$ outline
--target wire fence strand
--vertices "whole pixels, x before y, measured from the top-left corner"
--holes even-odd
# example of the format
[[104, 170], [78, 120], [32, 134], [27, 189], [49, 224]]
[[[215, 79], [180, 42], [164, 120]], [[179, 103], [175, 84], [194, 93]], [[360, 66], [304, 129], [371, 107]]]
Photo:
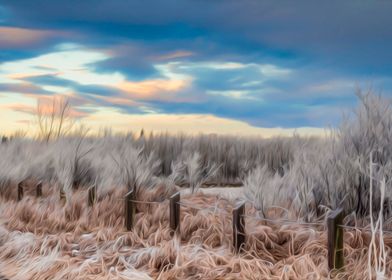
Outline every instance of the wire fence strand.
[[167, 201], [168, 201], [166, 198], [165, 200], [159, 201], [145, 201], [133, 200], [129, 200], [129, 201], [140, 204], [162, 204]]
[[[304, 222], [292, 220], [283, 219], [277, 219], [265, 218], [258, 216], [253, 216], [245, 214], [240, 216], [259, 221], [269, 222], [274, 224], [287, 225], [315, 226], [321, 226], [325, 227], [326, 226], [325, 222]], [[211, 206], [207, 207], [199, 206], [189, 203], [184, 202], [180, 201], [176, 203], [180, 205], [180, 206], [196, 210], [203, 211], [207, 211], [213, 214], [223, 214], [228, 215], [230, 212], [218, 206], [219, 199], [215, 204], [215, 206]], [[146, 201], [136, 200], [132, 199], [131, 202], [139, 204], [148, 204], [157, 205], [162, 204], [169, 201], [167, 198], [160, 201]], [[353, 230], [371, 232], [370, 228], [356, 226], [342, 225], [338, 225], [341, 227], [348, 230]], [[392, 230], [388, 230], [382, 229], [384, 234], [392, 235]], [[118, 198], [118, 200], [126, 201], [126, 198]]]
[[192, 209], [203, 211], [213, 212], [213, 214], [218, 214], [216, 213], [224, 214], [228, 214], [227, 211], [225, 211], [222, 209], [216, 206], [208, 207], [196, 206], [188, 203], [180, 202], [182, 201], [176, 203], [179, 204], [181, 206]]
[[291, 224], [300, 225], [319, 226], [325, 226], [325, 223], [317, 222], [303, 222], [291, 220], [283, 220], [277, 219], [277, 220], [266, 218], [259, 217], [255, 216], [245, 215], [241, 215], [244, 217], [254, 219], [260, 221], [264, 221], [273, 223], [278, 224]]
[[[369, 228], [355, 226], [343, 225], [338, 225], [344, 229], [356, 230], [361, 231], [371, 232], [372, 230]], [[383, 233], [392, 234], [392, 230], [387, 230], [383, 229], [382, 231]], [[379, 231], [380, 230], [375, 231], [378, 233]]]
[[[132, 200], [128, 200], [134, 203], [141, 204], [163, 204], [163, 203], [168, 201], [168, 199], [165, 199], [161, 201], [144, 201], [136, 200], [130, 199]], [[125, 198], [119, 198], [116, 200], [124, 201], [128, 199]]]
[[[259, 221], [263, 221], [270, 222], [276, 224], [286, 225], [287, 224], [297, 225], [310, 226], [326, 226], [325, 223], [319, 222], [304, 222], [289, 220], [277, 220], [259, 217], [247, 215], [243, 215], [244, 217], [254, 219]], [[370, 228], [356, 226], [342, 225], [338, 225], [341, 227], [345, 229], [352, 230], [364, 231], [371, 232]], [[382, 231], [383, 233], [392, 234], [392, 230], [387, 230], [383, 229]]]

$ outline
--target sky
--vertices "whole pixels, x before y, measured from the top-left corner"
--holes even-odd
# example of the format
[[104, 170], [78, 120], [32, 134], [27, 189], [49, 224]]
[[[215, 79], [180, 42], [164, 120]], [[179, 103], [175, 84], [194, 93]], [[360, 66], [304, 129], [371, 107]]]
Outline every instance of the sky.
[[294, 132], [308, 134], [321, 134], [326, 127], [337, 127], [344, 112], [352, 110], [357, 105], [356, 90], [369, 88], [388, 97], [392, 95], [392, 1], [308, 1], [204, 0], [160, 1], [93, 0], [34, 1], [0, 0], [0, 135], [20, 130], [33, 130], [36, 125], [34, 114], [38, 101], [66, 95], [73, 107], [73, 114], [80, 122], [93, 129], [110, 128], [119, 132], [144, 130], [193, 133], [213, 133], [269, 136], [278, 135], [290, 135]]

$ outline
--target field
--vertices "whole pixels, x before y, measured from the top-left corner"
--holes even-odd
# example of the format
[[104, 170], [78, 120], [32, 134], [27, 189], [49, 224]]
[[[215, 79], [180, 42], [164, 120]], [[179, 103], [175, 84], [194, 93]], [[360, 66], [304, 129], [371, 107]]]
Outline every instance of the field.
[[[324, 279], [332, 276], [343, 279], [392, 278], [390, 266], [392, 241], [391, 228], [392, 209], [390, 176], [392, 169], [392, 114], [390, 101], [369, 93], [358, 95], [360, 101], [357, 110], [346, 118], [336, 130], [330, 131], [322, 138], [293, 137], [268, 139], [210, 135], [149, 135], [141, 134], [115, 135], [106, 130], [97, 136], [84, 135], [80, 132], [48, 141], [15, 136], [4, 139], [0, 146], [0, 274], [7, 279]], [[340, 270], [328, 269], [326, 220], [330, 211], [339, 208], [344, 212], [344, 267]], [[246, 202], [245, 229], [245, 242], [240, 253], [233, 252], [232, 208]], [[181, 191], [181, 231], [173, 236], [169, 226], [169, 196]], [[129, 190], [134, 190], [134, 200], [154, 203], [138, 203], [133, 230], [127, 231], [124, 225], [124, 211], [125, 197]], [[97, 190], [93, 205], [88, 205], [88, 191], [91, 187]], [[42, 196], [36, 197], [36, 184], [43, 181]], [[18, 195], [20, 181], [24, 196]]]

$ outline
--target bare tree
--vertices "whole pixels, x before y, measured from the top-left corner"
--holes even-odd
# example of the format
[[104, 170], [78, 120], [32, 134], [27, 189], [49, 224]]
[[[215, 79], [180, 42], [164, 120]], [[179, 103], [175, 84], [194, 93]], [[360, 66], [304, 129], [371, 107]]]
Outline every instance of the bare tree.
[[64, 97], [53, 97], [52, 102], [42, 101], [43, 100], [38, 101], [37, 106], [37, 112], [36, 112], [40, 138], [41, 138], [47, 142], [53, 139], [56, 139], [70, 132], [73, 127], [75, 123], [75, 119], [72, 115], [72, 108], [68, 98]]

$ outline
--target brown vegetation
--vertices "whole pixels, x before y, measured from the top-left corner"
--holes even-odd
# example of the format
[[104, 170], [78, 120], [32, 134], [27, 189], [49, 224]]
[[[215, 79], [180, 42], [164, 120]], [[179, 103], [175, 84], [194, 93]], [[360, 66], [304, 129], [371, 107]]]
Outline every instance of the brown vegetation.
[[[33, 188], [36, 182], [28, 182], [26, 186], [25, 197], [18, 203], [16, 192], [0, 198], [0, 270], [2, 275], [11, 279], [323, 279], [328, 278], [326, 236], [325, 228], [299, 225], [274, 225], [251, 218], [246, 219], [246, 243], [243, 251], [237, 255], [232, 251], [232, 236], [231, 213], [233, 202], [211, 195], [194, 194], [182, 197], [182, 203], [192, 205], [195, 209], [181, 205], [181, 236], [171, 237], [169, 226], [169, 209], [167, 200], [159, 204], [139, 204], [136, 216], [136, 223], [132, 232], [126, 232], [124, 228], [123, 207], [123, 199], [125, 192], [116, 188], [103, 197], [98, 197], [97, 203], [92, 207], [87, 206], [87, 190], [78, 190], [68, 197], [64, 205], [59, 201], [58, 190], [55, 186], [43, 185], [43, 198], [35, 198]], [[370, 235], [358, 230], [345, 231], [344, 253], [345, 257], [345, 270], [338, 274], [338, 278], [351, 279], [365, 279], [367, 275], [367, 254]], [[159, 187], [149, 192], [143, 191], [137, 199], [149, 201], [155, 201], [168, 196], [176, 190]], [[387, 248], [392, 248], [392, 236], [386, 234], [385, 241]], [[254, 216], [254, 209], [247, 207], [247, 215]], [[392, 276], [389, 270], [386, 275]], [[392, 259], [389, 252], [388, 260]]]

